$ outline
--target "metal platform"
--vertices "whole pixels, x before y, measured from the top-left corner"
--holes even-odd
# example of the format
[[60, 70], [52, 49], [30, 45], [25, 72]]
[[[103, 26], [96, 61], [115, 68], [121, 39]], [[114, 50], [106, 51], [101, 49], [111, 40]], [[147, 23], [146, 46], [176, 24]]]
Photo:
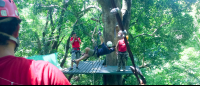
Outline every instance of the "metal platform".
[[97, 61], [80, 61], [79, 64], [79, 69], [76, 69], [76, 64], [73, 65], [74, 69], [73, 67], [73, 70], [69, 71], [69, 68], [63, 68], [61, 71], [65, 74], [94, 74], [92, 73], [99, 74], [133, 74], [130, 68], [130, 66], [126, 66], [126, 69], [124, 73], [122, 70], [119, 72], [116, 71], [118, 67], [116, 66], [106, 66], [102, 65], [104, 61], [105, 60], [99, 60]]

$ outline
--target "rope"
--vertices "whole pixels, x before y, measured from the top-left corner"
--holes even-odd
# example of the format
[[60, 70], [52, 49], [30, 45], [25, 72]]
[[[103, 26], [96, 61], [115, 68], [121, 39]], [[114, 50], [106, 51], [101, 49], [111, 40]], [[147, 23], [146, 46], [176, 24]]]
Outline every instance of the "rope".
[[94, 84], [94, 72], [93, 74], [93, 86]]
[[22, 85], [23, 84], [19, 84], [11, 81], [4, 78], [0, 77], [0, 79], [7, 81], [11, 83], [10, 85], [14, 85], [14, 84], [18, 85]]
[[[138, 74], [136, 70], [136, 66], [135, 66], [134, 59], [133, 55], [131, 51], [128, 43], [126, 37], [124, 37], [125, 43], [127, 47], [128, 52], [132, 62], [133, 66], [134, 67], [135, 67], [135, 73], [134, 73], [137, 79], [139, 84], [140, 84], [140, 80], [138, 76]], [[124, 31], [124, 29], [121, 18], [120, 19], [120, 14], [118, 12], [114, 15], [116, 15], [116, 18], [118, 23], [121, 30]], [[115, 0], [111, 0], [111, 3], [113, 8], [117, 8], [114, 1]]]
[[[98, 18], [99, 22], [98, 20], [98, 26], [102, 23], [100, 23], [100, 19], [101, 13]], [[100, 39], [99, 40], [99, 36], [98, 34], [97, 41], [97, 48], [99, 44], [100, 43], [98, 43]], [[97, 32], [97, 34], [100, 30], [100, 28], [101, 27], [96, 27], [99, 28]]]

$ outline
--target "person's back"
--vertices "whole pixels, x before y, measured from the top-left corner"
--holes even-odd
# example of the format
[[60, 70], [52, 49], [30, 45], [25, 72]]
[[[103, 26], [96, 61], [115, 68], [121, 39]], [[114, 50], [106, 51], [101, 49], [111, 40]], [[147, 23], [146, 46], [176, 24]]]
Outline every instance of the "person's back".
[[66, 78], [62, 72], [56, 67], [50, 63], [49, 62], [41, 61], [36, 61], [28, 59], [21, 57], [17, 57], [10, 55], [9, 56], [1, 57], [0, 60], [0, 67], [1, 71], [0, 72], [0, 85], [71, 85], [69, 81]]
[[17, 49], [19, 45], [19, 41], [18, 37], [19, 33], [21, 19], [20, 19], [18, 11], [16, 6], [13, 0], [0, 0], [0, 9], [1, 13], [0, 18], [0, 85], [71, 85], [70, 83], [62, 72], [56, 67], [52, 64], [48, 62], [43, 61], [39, 61], [29, 60], [22, 57], [15, 57], [14, 54]]

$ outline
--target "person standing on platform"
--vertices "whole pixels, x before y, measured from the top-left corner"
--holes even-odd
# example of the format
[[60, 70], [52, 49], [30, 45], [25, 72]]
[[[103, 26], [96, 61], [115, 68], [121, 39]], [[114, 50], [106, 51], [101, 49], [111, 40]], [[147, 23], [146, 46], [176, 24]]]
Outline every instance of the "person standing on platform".
[[[81, 39], [78, 37], [77, 36], [75, 32], [74, 33], [73, 31], [72, 36], [70, 40], [70, 42], [72, 45], [73, 50], [72, 48], [72, 53], [71, 60], [72, 58], [71, 63], [71, 68], [68, 70], [73, 70], [73, 62], [72, 61], [76, 59], [79, 59], [81, 54], [80, 51]], [[76, 69], [78, 69], [78, 65], [76, 65]]]
[[126, 68], [125, 66], [127, 66], [125, 64], [128, 57], [127, 49], [124, 39], [125, 35], [128, 41], [128, 36], [126, 36], [126, 31], [122, 32], [121, 29], [118, 33], [118, 36], [119, 40], [116, 45], [115, 49], [116, 49], [117, 58], [118, 62], [117, 65], [118, 67], [117, 72], [120, 72], [121, 66], [124, 72]]

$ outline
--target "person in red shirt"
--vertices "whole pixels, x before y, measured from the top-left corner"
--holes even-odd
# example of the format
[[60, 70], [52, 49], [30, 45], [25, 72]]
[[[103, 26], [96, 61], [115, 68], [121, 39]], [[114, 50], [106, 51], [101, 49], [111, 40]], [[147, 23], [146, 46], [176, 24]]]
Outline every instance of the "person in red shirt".
[[128, 41], [128, 36], [126, 36], [126, 32], [127, 31], [123, 32], [121, 30], [118, 32], [118, 36], [119, 40], [116, 45], [116, 51], [118, 63], [117, 64], [118, 67], [117, 72], [119, 72], [122, 66], [122, 68], [124, 72], [126, 68], [125, 65], [126, 61], [128, 57], [128, 54], [126, 50], [127, 50], [126, 44], [125, 43], [124, 39], [125, 35]]
[[65, 76], [57, 67], [52, 64], [48, 62], [42, 61], [38, 61], [27, 59], [23, 57], [18, 57], [14, 56], [15, 51], [16, 51], [19, 44], [19, 41], [18, 37], [20, 26], [19, 26], [21, 21], [17, 8], [13, 0], [0, 0], [0, 48], [0, 85], [71, 85], [71, 84]]
[[[71, 63], [71, 68], [68, 70], [72, 70], [73, 68], [73, 62], [72, 61], [76, 59], [79, 59], [80, 57], [80, 48], [81, 40], [78, 36], [77, 38], [75, 31], [74, 33], [73, 31], [72, 36], [70, 40], [70, 42], [72, 45], [73, 50], [72, 48], [72, 53], [71, 60], [72, 58]], [[78, 70], [78, 65], [76, 67]]]

